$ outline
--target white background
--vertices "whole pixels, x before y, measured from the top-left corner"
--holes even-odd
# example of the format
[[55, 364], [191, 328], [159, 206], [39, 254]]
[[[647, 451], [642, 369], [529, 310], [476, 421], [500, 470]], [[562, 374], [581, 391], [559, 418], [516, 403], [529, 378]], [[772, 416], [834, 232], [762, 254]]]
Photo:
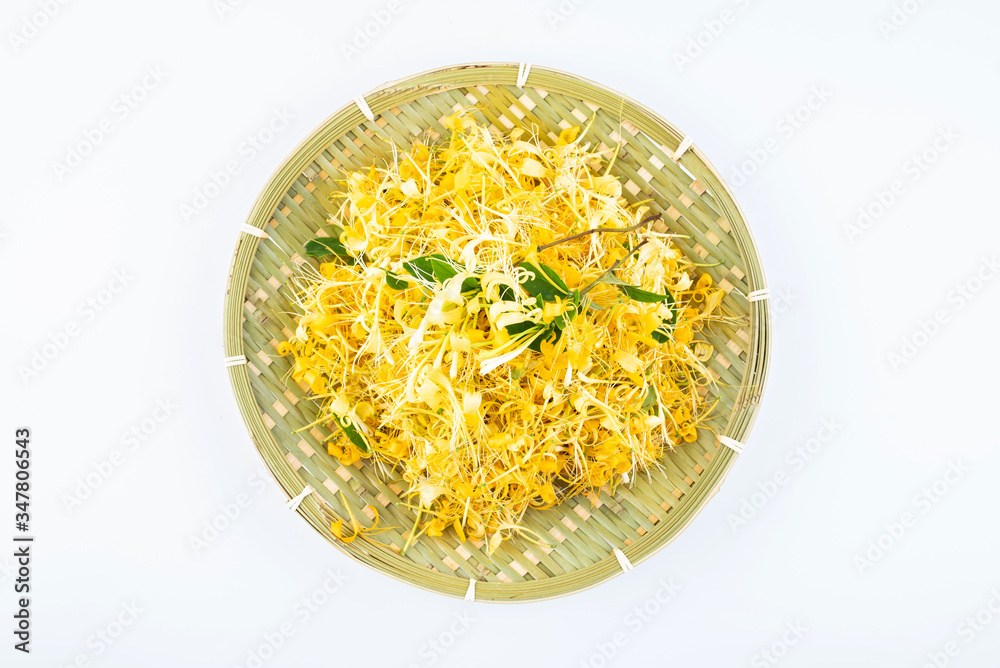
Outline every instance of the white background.
[[[982, 0], [901, 4], [894, 17], [893, 0], [656, 2], [470, 3], [404, 0], [366, 47], [345, 57], [344, 48], [387, 3], [247, 0], [222, 13], [211, 0], [151, 3], [98, 0], [54, 5], [47, 19], [38, 0], [7, 0], [0, 15], [3, 104], [0, 264], [3, 269], [2, 490], [12, 490], [14, 427], [33, 429], [32, 654], [14, 652], [12, 547], [0, 550], [0, 665], [14, 666], [247, 666], [285, 622], [291, 633], [262, 666], [804, 666], [997, 666], [1000, 644], [1000, 573], [996, 339], [1000, 279], [988, 262], [1000, 249], [996, 204], [1000, 5]], [[524, 61], [574, 72], [623, 92], [661, 113], [690, 136], [732, 184], [759, 245], [776, 311], [771, 369], [765, 400], [748, 444], [719, 493], [677, 541], [629, 574], [568, 599], [514, 606], [465, 603], [398, 583], [345, 558], [288, 510], [246, 435], [221, 364], [223, 292], [237, 230], [272, 171], [303, 137], [346, 101], [391, 79], [450, 64], [488, 60]], [[231, 160], [241, 171], [187, 222], [180, 211]], [[204, 550], [191, 546], [194, 538], [239, 499], [245, 507]], [[277, 108], [295, 117], [251, 158], [244, 142], [267, 127]], [[108, 118], [112, 129], [69, 174], [57, 167]], [[307, 619], [302, 604], [337, 570], [346, 580]], [[898, 194], [865, 231], [848, 238], [860, 208], [878, 209], [896, 179]], [[0, 541], [13, 545], [13, 491], [0, 494]], [[788, 454], [823, 435], [823, 419], [838, 425], [803, 467]], [[89, 476], [100, 483], [82, 503], [69, 502]], [[954, 463], [963, 473], [923, 497]], [[663, 605], [654, 596], [671, 579], [679, 591]], [[165, 420], [152, 422], [158, 399], [175, 405]], [[123, 434], [145, 428], [150, 434], [131, 450]], [[141, 89], [146, 68], [160, 68], [166, 77]], [[912, 160], [926, 151], [933, 163], [921, 170]], [[145, 98], [123, 108], [122, 94]], [[34, 354], [50, 354], [29, 372]]]

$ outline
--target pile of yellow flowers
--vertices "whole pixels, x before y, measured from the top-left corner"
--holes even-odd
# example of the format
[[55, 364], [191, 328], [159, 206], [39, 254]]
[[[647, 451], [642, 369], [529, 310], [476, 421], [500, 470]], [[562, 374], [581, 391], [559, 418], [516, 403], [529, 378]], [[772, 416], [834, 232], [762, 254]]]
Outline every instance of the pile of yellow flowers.
[[410, 538], [454, 531], [460, 541], [486, 539], [491, 549], [518, 531], [527, 508], [547, 508], [574, 494], [627, 483], [658, 462], [665, 448], [693, 440], [709, 409], [705, 398], [710, 380], [704, 365], [713, 348], [693, 337], [717, 311], [723, 295], [707, 275], [693, 276], [693, 266], [672, 243], [663, 223], [645, 204], [629, 205], [610, 169], [615, 158], [590, 147], [579, 127], [567, 128], [549, 146], [520, 128], [503, 135], [477, 124], [467, 111], [446, 118], [451, 140], [434, 147], [417, 141], [405, 151], [393, 146], [393, 162], [346, 175], [339, 214], [331, 217], [329, 230], [307, 244], [307, 254], [324, 258], [318, 273], [306, 263], [296, 299], [301, 314], [294, 337], [277, 345], [280, 355], [295, 355], [291, 377], [321, 402], [320, 421], [333, 429], [327, 451], [346, 465], [365, 458], [403, 480], [416, 519]]

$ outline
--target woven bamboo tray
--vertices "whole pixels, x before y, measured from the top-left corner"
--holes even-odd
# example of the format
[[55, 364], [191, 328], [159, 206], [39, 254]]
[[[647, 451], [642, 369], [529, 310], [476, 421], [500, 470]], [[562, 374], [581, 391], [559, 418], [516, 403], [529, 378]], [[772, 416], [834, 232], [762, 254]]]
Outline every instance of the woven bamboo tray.
[[[311, 488], [296, 510], [324, 537], [349, 556], [395, 578], [442, 594], [498, 602], [546, 599], [583, 590], [622, 573], [664, 547], [684, 529], [719, 488], [751, 429], [765, 382], [769, 352], [769, 306], [758, 255], [742, 213], [717, 171], [686, 137], [657, 114], [625, 96], [577, 76], [542, 67], [503, 63], [479, 63], [434, 70], [387, 84], [341, 108], [305, 139], [274, 173], [256, 201], [237, 242], [225, 298], [224, 329], [226, 364], [237, 402], [255, 446], [285, 493], [292, 498]], [[272, 347], [295, 332], [290, 280], [304, 261], [303, 246], [324, 223], [335, 205], [327, 200], [344, 171], [367, 167], [389, 155], [386, 137], [405, 147], [414, 136], [430, 131], [431, 139], [449, 136], [441, 121], [455, 109], [475, 105], [479, 122], [505, 132], [515, 126], [538, 126], [553, 141], [561, 128], [584, 123], [596, 112], [589, 140], [611, 147], [623, 143], [613, 171], [622, 177], [624, 195], [632, 201], [651, 198], [673, 231], [690, 237], [675, 240], [679, 248], [703, 267], [724, 291], [723, 310], [740, 318], [738, 327], [714, 325], [701, 333], [716, 349], [708, 366], [719, 387], [717, 416], [696, 440], [664, 455], [664, 471], [621, 487], [612, 498], [605, 492], [572, 498], [552, 509], [528, 512], [526, 526], [549, 538], [550, 548], [515, 539], [506, 542], [490, 557], [481, 542], [460, 543], [450, 531], [440, 538], [422, 537], [402, 557], [400, 552], [414, 519], [412, 511], [398, 503], [402, 489], [394, 480], [381, 480], [364, 462], [344, 467], [320, 445], [327, 433], [321, 426], [296, 435], [293, 431], [314, 421], [318, 409], [303, 389], [285, 379], [290, 365]], [[365, 506], [377, 507], [384, 524], [400, 528], [346, 545], [331, 534], [328, 513], [346, 517], [340, 490], [363, 521]]]

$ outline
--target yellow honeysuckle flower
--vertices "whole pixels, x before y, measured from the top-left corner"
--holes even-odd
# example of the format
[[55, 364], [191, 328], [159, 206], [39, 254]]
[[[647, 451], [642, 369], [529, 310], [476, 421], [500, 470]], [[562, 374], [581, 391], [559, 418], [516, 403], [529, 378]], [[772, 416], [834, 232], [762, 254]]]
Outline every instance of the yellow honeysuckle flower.
[[[407, 546], [420, 536], [449, 541], [486, 540], [486, 553], [494, 553], [502, 541], [523, 531], [523, 513], [559, 503], [564, 496], [628, 483], [654, 464], [665, 449], [696, 440], [708, 408], [701, 391], [712, 382], [703, 368], [715, 351], [698, 333], [721, 316], [724, 293], [673, 245], [665, 226], [623, 234], [589, 233], [566, 242], [568, 236], [598, 228], [628, 228], [648, 218], [653, 202], [633, 206], [621, 199], [622, 183], [608, 167], [609, 155], [583, 142], [579, 125], [564, 128], [553, 146], [523, 128], [505, 135], [479, 126], [467, 110], [458, 110], [443, 120], [454, 136], [431, 146], [418, 142], [396, 152], [394, 161], [346, 173], [329, 221], [357, 261], [343, 256], [304, 266], [296, 303], [301, 314], [284, 341], [271, 342], [278, 355], [294, 355], [289, 378], [311, 393], [321, 408], [318, 422], [331, 428], [326, 454], [345, 466], [394, 467], [414, 518]], [[671, 291], [675, 305], [630, 300], [616, 286], [598, 282], [582, 301], [574, 295], [621, 260], [614, 274], [619, 281], [659, 294]], [[373, 535], [352, 516], [331, 522], [331, 532], [344, 542]], [[544, 264], [569, 287], [541, 291], [526, 278]], [[422, 280], [414, 283], [414, 260], [421, 264]], [[641, 241], [644, 247], [627, 260], [628, 251]], [[543, 328], [549, 328], [544, 339], [531, 339]]]
[[576, 140], [580, 132], [580, 126], [571, 126], [560, 131], [556, 146], [563, 146], [571, 143]]

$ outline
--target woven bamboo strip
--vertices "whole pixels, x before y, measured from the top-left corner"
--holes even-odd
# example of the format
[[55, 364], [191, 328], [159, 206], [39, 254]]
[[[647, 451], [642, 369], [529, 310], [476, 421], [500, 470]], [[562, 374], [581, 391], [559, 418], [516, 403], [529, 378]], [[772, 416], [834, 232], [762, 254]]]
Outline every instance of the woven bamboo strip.
[[[696, 145], [691, 144], [676, 161], [672, 160], [685, 135], [641, 104], [595, 83], [555, 70], [532, 65], [523, 87], [517, 86], [518, 63], [479, 63], [434, 70], [385, 85], [363, 97], [375, 118], [370, 122], [354, 101], [340, 109], [300, 144], [270, 178], [245, 223], [268, 232], [268, 241], [242, 233], [234, 253], [224, 306], [224, 356], [246, 355], [249, 363], [228, 368], [235, 397], [255, 447], [289, 498], [309, 484], [314, 491], [297, 509], [321, 535], [352, 558], [404, 582], [459, 598], [466, 594], [469, 578], [476, 578], [475, 600], [520, 601], [548, 599], [588, 588], [623, 572], [612, 548], [619, 548], [635, 566], [672, 541], [693, 519], [722, 483], [737, 453], [719, 444], [711, 430], [702, 430], [699, 439], [664, 455], [661, 470], [638, 478], [611, 497], [606, 491], [570, 499], [553, 509], [529, 512], [525, 525], [551, 543], [545, 547], [515, 537], [489, 556], [482, 542], [458, 543], [456, 536], [422, 537], [401, 555], [415, 515], [405, 504], [402, 483], [363, 464], [345, 467], [327, 454], [323, 442], [330, 433], [322, 426], [296, 432], [315, 420], [317, 407], [305, 391], [288, 380], [289, 363], [273, 350], [296, 329], [290, 301], [294, 277], [304, 261], [303, 246], [338, 208], [329, 200], [345, 170], [358, 169], [387, 158], [390, 141], [405, 147], [417, 134], [437, 141], [448, 134], [440, 120], [459, 107], [476, 106], [476, 120], [504, 132], [516, 126], [538, 129], [543, 138], [554, 139], [561, 127], [592, 121], [590, 139], [611, 148], [623, 141], [615, 169], [631, 201], [650, 200], [680, 237], [676, 245], [727, 291], [721, 307], [741, 324], [708, 328], [700, 336], [716, 348], [708, 366], [719, 387], [709, 397], [719, 400], [713, 430], [744, 444], [754, 420], [767, 373], [770, 341], [768, 300], [748, 302], [747, 294], [766, 286], [754, 242], [731, 192]], [[395, 527], [369, 540], [341, 543], [330, 532], [328, 515], [346, 517], [341, 491], [356, 516], [363, 519], [365, 506], [377, 508], [385, 526]]]

